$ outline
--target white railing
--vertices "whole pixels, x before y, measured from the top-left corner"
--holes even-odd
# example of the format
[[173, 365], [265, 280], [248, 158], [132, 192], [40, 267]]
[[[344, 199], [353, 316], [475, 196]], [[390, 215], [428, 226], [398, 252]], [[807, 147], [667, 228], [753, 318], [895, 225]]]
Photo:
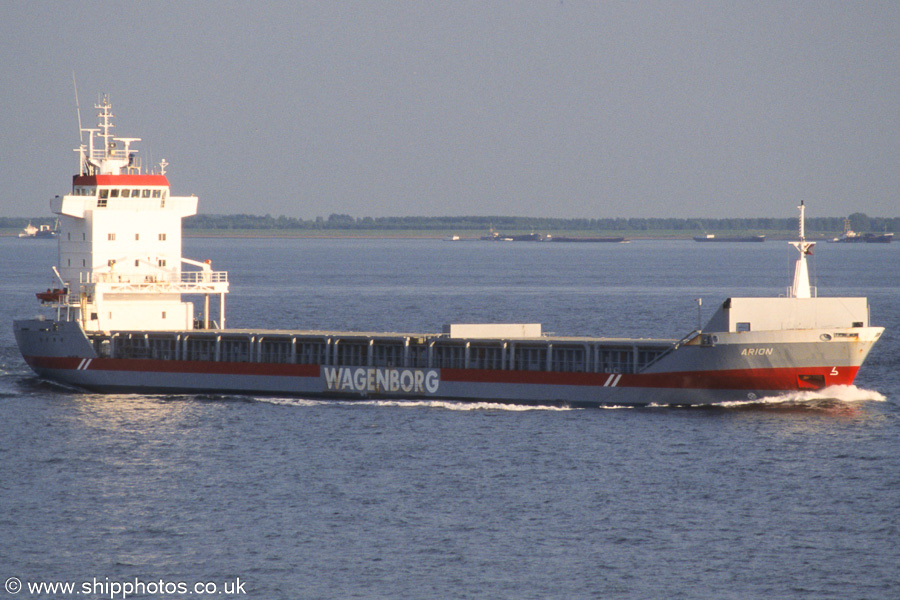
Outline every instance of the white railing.
[[228, 283], [227, 271], [183, 271], [181, 272], [143, 274], [106, 272], [81, 273], [80, 284], [105, 283], [144, 284], [188, 284], [211, 283]]
[[219, 283], [228, 281], [227, 271], [181, 271], [181, 283]]

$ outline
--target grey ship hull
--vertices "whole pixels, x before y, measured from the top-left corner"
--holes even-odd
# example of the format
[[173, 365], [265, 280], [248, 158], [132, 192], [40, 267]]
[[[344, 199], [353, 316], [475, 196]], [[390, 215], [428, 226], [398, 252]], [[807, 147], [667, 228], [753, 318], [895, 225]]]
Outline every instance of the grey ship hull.
[[703, 404], [756, 399], [788, 392], [851, 384], [882, 328], [865, 327], [699, 334], [680, 340], [616, 339], [579, 337], [543, 337], [531, 339], [458, 339], [436, 334], [365, 333], [310, 331], [195, 330], [86, 334], [76, 321], [15, 321], [15, 336], [25, 360], [40, 377], [84, 390], [112, 393], [215, 393], [355, 399], [421, 399], [582, 406], [668, 404]]

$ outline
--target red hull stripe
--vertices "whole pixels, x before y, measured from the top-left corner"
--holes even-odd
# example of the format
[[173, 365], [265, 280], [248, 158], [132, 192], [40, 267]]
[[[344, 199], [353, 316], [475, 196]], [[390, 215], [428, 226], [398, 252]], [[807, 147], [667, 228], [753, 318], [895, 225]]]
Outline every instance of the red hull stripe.
[[73, 185], [84, 186], [130, 186], [134, 185], [145, 186], [169, 186], [169, 182], [164, 175], [154, 174], [125, 174], [121, 175], [103, 175], [83, 176], [77, 175], [73, 177]]
[[441, 381], [523, 384], [560, 384], [584, 386], [686, 389], [736, 389], [781, 390], [804, 388], [815, 389], [820, 386], [800, 384], [799, 376], [822, 376], [825, 385], [850, 385], [855, 378], [859, 367], [821, 367], [750, 369], [740, 369], [642, 374], [624, 374], [613, 377], [608, 374], [544, 372], [530, 371], [489, 371], [454, 369], [441, 369]]
[[[518, 371], [493, 371], [454, 369], [440, 369], [441, 380], [446, 382], [516, 384], [685, 389], [732, 389], [777, 390], [815, 389], [830, 385], [850, 385], [855, 378], [859, 367], [841, 367], [776, 368], [766, 369], [742, 369], [643, 374], [627, 374]], [[87, 359], [75, 357], [33, 357], [25, 357], [28, 364], [36, 368], [72, 370], [171, 373], [305, 377], [320, 377], [320, 366], [267, 363], [159, 360], [147, 359]]]

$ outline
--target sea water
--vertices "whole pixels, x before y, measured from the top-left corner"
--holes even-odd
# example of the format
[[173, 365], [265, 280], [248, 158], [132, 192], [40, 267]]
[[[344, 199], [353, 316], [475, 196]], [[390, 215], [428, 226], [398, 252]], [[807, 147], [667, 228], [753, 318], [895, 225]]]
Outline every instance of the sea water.
[[[10, 321], [38, 313], [33, 293], [51, 287], [56, 243], [0, 237], [2, 288], [0, 343], [0, 576], [8, 598], [445, 598], [895, 598], [900, 585], [900, 457], [900, 304], [899, 245], [817, 245], [811, 271], [820, 295], [869, 297], [873, 323], [887, 328], [851, 387], [703, 408], [668, 407], [587, 409], [396, 401], [349, 402], [241, 396], [102, 396], [63, 389], [33, 377], [16, 350]], [[744, 245], [642, 240], [626, 244], [559, 244], [374, 240], [200, 239], [185, 240], [185, 254], [231, 274], [225, 317], [229, 326], [434, 332], [450, 322], [534, 322], [557, 334], [680, 338], [730, 295], [779, 295], [790, 282], [794, 250], [782, 242]], [[36, 585], [70, 583], [70, 591]]]

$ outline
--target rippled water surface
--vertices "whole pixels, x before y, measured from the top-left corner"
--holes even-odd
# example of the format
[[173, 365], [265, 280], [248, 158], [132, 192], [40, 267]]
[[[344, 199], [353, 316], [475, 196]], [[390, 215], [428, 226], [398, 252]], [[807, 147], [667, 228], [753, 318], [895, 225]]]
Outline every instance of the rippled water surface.
[[[98, 396], [64, 390], [35, 379], [16, 352], [10, 321], [37, 313], [33, 293], [50, 285], [55, 243], [0, 238], [4, 296], [0, 340], [0, 580], [93, 582], [243, 582], [247, 598], [895, 598], [898, 588], [900, 362], [899, 246], [817, 246], [814, 272], [820, 295], [867, 295], [874, 323], [888, 327], [852, 388], [708, 408], [566, 409], [429, 402], [326, 402], [301, 399], [192, 396]], [[627, 244], [503, 244], [401, 240], [188, 240], [184, 253], [230, 271], [228, 326], [435, 331], [448, 322], [508, 321], [539, 322], [554, 333], [678, 337], [697, 326], [697, 298], [702, 297], [705, 317], [727, 296], [779, 294], [789, 282], [792, 250], [784, 244], [708, 244], [638, 241]], [[16, 598], [110, 598], [102, 585], [88, 594], [39, 594], [23, 588]], [[176, 598], [145, 591], [130, 597]]]

